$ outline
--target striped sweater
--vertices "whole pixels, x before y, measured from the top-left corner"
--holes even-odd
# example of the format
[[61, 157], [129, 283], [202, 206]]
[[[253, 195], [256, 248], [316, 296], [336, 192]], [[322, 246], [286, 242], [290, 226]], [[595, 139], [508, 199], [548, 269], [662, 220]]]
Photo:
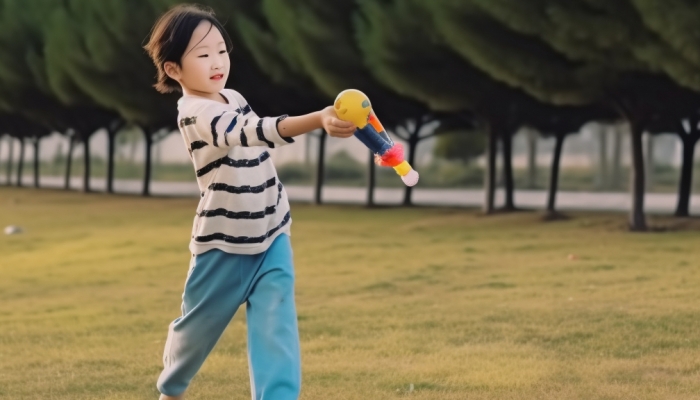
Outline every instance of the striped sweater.
[[277, 130], [277, 123], [287, 116], [259, 118], [240, 94], [232, 89], [224, 89], [221, 93], [229, 103], [225, 104], [197, 96], [185, 95], [178, 101], [178, 116], [179, 128], [193, 163], [201, 196], [195, 215], [189, 248], [194, 255], [216, 248], [229, 253], [242, 254], [256, 254], [265, 251], [280, 233], [290, 233], [291, 217], [287, 194], [279, 179], [267, 149], [293, 143], [294, 139], [282, 137]]

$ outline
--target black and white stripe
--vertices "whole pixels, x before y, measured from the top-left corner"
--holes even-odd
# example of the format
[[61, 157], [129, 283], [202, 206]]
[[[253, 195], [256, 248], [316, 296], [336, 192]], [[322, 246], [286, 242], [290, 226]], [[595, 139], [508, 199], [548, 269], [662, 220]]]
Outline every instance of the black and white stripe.
[[259, 157], [252, 159], [246, 159], [234, 160], [227, 156], [221, 158], [214, 161], [210, 163], [198, 170], [196, 172], [197, 177], [200, 177], [223, 165], [229, 166], [235, 168], [250, 168], [259, 166], [261, 163], [270, 158], [270, 154], [265, 150]]
[[218, 240], [233, 244], [252, 244], [261, 243], [273, 235], [287, 224], [291, 218], [289, 210], [284, 217], [280, 224], [271, 229], [263, 235], [254, 237], [246, 236], [234, 236], [219, 232], [206, 235], [193, 237], [196, 242], [204, 243]]
[[[279, 134], [279, 130], [278, 133], [281, 138], [286, 142], [289, 143], [294, 143], [295, 141], [293, 138], [289, 137], [285, 137], [280, 134]], [[287, 118], [288, 116], [289, 115], [285, 114], [277, 118], [276, 123], [276, 128], [278, 126], [279, 122]]]
[[203, 217], [212, 217], [223, 216], [230, 219], [260, 219], [266, 217], [266, 216], [275, 214], [281, 200], [283, 187], [282, 183], [278, 182], [277, 186], [278, 190], [276, 205], [268, 206], [262, 211], [253, 212], [247, 211], [241, 211], [237, 212], [228, 210], [224, 208], [219, 208], [212, 210], [204, 210], [199, 213], [198, 216]]
[[226, 146], [229, 146], [228, 137], [228, 133], [230, 133], [236, 125], [238, 118], [239, 115], [236, 115], [232, 120], [228, 127], [226, 129], [224, 133], [224, 137]]
[[273, 148], [275, 147], [275, 144], [267, 139], [264, 134], [263, 127], [263, 122], [265, 122], [261, 119], [259, 119], [256, 128], [256, 133], [259, 140], [267, 144], [268, 147]]
[[250, 120], [245, 120], [240, 132], [240, 137], [241, 145], [244, 147], [248, 147], [248, 140], [246, 135], [244, 129], [247, 125], [249, 121]]
[[278, 207], [274, 205], [266, 207], [263, 211], [252, 212], [248, 211], [240, 211], [238, 212], [227, 210], [223, 208], [218, 208], [214, 210], [204, 210], [198, 214], [201, 217], [212, 217], [223, 216], [230, 219], [260, 219], [265, 217], [269, 215], [274, 215]]
[[192, 236], [189, 247], [193, 254], [200, 254], [211, 249], [216, 248], [237, 254], [258, 254], [266, 249], [276, 236], [289, 230], [292, 221], [289, 211], [289, 204], [275, 170], [270, 152], [264, 151], [268, 148], [277, 148], [294, 142], [293, 138], [283, 138], [277, 126], [287, 115], [260, 118], [240, 94], [234, 90], [226, 89], [221, 94], [228, 100], [228, 104], [213, 102], [193, 96], [184, 96], [178, 103], [179, 116], [178, 121], [186, 145], [194, 164], [201, 197], [193, 225]]
[[205, 147], [208, 146], [208, 143], [204, 141], [198, 140], [200, 141], [195, 141], [190, 144], [190, 152], [192, 152], [195, 150], [197, 150]]
[[218, 140], [218, 133], [216, 127], [220, 119], [226, 112], [221, 113], [223, 114], [217, 116], [212, 119], [211, 124], [211, 132], [213, 140], [212, 139], [214, 147], [219, 147]]
[[277, 182], [276, 177], [272, 177], [265, 182], [259, 185], [255, 186], [245, 185], [241, 186], [237, 186], [229, 185], [225, 183], [212, 183], [208, 188], [209, 190], [216, 191], [224, 191], [233, 194], [255, 193], [253, 194], [261, 193], [268, 188], [276, 186]]
[[179, 124], [180, 128], [191, 125], [194, 125], [196, 122], [197, 117], [195, 116], [193, 117], [185, 117], [180, 119]]

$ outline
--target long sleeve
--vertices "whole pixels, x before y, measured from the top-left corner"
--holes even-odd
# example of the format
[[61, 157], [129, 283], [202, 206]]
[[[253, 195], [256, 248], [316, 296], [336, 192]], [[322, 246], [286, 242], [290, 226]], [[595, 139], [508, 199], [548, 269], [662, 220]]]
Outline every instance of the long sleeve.
[[221, 104], [211, 101], [200, 101], [194, 114], [195, 118], [188, 122], [196, 124], [196, 130], [200, 140], [217, 148], [227, 149], [233, 146], [253, 147], [258, 146], [273, 148], [295, 142], [292, 138], [282, 137], [278, 132], [277, 123], [288, 116], [284, 115], [277, 117], [258, 117], [244, 99], [239, 95], [234, 97], [238, 104]]

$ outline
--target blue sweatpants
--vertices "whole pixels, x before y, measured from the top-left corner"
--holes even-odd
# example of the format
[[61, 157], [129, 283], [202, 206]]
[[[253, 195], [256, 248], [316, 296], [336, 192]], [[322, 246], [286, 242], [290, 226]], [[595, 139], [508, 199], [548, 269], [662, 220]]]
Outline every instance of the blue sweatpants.
[[253, 255], [230, 254], [217, 249], [211, 250], [193, 257], [184, 288], [182, 308], [182, 315], [173, 321], [170, 325], [163, 358], [164, 368], [156, 384], [160, 392], [169, 396], [177, 396], [184, 392], [241, 304], [247, 303], [246, 310], [248, 338], [248, 357], [252, 396], [253, 400], [295, 400], [299, 397], [301, 383], [300, 350], [294, 295], [294, 275], [290, 237], [286, 234], [280, 234], [266, 252]]

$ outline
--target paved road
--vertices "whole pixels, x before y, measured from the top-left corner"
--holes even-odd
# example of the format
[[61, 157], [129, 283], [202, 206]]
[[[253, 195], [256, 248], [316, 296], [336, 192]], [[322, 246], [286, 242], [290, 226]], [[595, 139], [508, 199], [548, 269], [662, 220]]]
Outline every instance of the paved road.
[[[580, 210], [625, 211], [629, 209], [632, 199], [628, 193], [558, 192], [557, 205], [559, 210]], [[413, 194], [414, 203], [420, 205], [443, 206], [479, 207], [483, 204], [484, 195], [482, 190], [474, 189], [424, 189], [416, 188]], [[325, 187], [323, 191], [323, 202], [330, 203], [363, 204], [366, 200], [366, 189], [349, 187]], [[153, 195], [174, 196], [198, 196], [198, 188], [195, 182], [152, 182], [151, 191]], [[647, 212], [669, 214], [674, 211], [676, 203], [676, 194], [648, 193], [645, 200], [645, 208]], [[515, 199], [517, 207], [536, 209], [543, 209], [546, 203], [546, 191], [516, 190]], [[375, 192], [375, 203], [384, 205], [400, 204], [403, 197], [403, 189], [379, 188]], [[313, 198], [313, 188], [305, 186], [286, 186], [291, 201], [300, 202], [310, 202]], [[114, 185], [115, 191], [119, 193], [137, 194], [141, 192], [142, 184], [141, 180], [115, 180]], [[41, 177], [40, 183], [42, 187], [63, 188], [63, 177]], [[90, 183], [93, 190], [104, 191], [106, 186], [103, 178], [93, 178]], [[694, 195], [691, 200], [691, 213], [700, 215], [700, 195]], [[82, 178], [72, 178], [71, 187], [75, 189], [82, 189]], [[496, 198], [497, 204], [503, 203], [503, 190], [498, 190]], [[27, 187], [32, 185], [33, 181], [28, 175], [23, 181]]]

